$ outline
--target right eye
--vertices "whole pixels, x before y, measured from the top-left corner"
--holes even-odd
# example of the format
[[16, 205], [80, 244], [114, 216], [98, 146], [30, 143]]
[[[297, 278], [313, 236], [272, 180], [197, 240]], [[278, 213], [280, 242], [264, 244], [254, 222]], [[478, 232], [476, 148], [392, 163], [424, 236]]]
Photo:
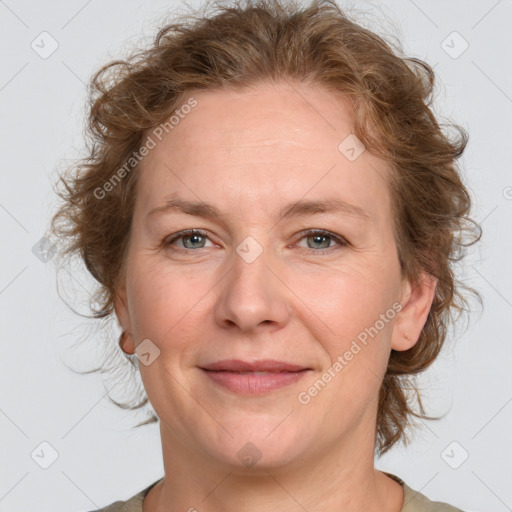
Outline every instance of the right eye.
[[200, 249], [205, 247], [204, 243], [206, 239], [210, 240], [209, 239], [206, 232], [199, 230], [193, 229], [189, 229], [175, 234], [170, 237], [166, 237], [163, 241], [164, 246], [167, 247], [175, 244], [176, 241], [181, 240], [182, 242], [182, 246], [176, 250]]

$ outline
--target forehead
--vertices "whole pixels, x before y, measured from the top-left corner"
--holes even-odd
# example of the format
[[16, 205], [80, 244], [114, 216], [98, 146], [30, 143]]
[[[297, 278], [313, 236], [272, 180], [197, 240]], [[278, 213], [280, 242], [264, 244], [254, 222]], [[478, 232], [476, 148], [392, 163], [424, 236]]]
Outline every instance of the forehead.
[[240, 90], [222, 89], [195, 92], [190, 95], [197, 103], [162, 139], [144, 160], [137, 200], [149, 208], [157, 206], [169, 195], [178, 192], [182, 198], [228, 204], [230, 199], [267, 208], [277, 207], [276, 202], [294, 202], [308, 193], [308, 199], [317, 199], [338, 191], [341, 199], [358, 203], [361, 208], [378, 209], [387, 201], [384, 175], [387, 171], [385, 163], [365, 151], [355, 160], [348, 159], [344, 142], [353, 133], [353, 119], [350, 101], [334, 95], [323, 88], [293, 83], [265, 84]]
[[[198, 91], [193, 94], [198, 106], [178, 125], [181, 141], [199, 148], [207, 147], [222, 151], [238, 150], [258, 148], [258, 153], [275, 154], [276, 149], [287, 151], [290, 155], [307, 151], [335, 151], [340, 134], [352, 132], [352, 117], [349, 100], [334, 96], [323, 88], [294, 83], [283, 82], [278, 84], [262, 84], [238, 90], [223, 88], [210, 91]], [[189, 155], [192, 160], [195, 155]]]

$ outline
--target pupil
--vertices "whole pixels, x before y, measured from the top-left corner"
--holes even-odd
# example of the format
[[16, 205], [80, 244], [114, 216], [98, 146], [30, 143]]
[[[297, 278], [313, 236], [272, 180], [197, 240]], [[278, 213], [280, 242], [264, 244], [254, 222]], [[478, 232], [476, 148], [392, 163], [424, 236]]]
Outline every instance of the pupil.
[[325, 239], [329, 238], [325, 235], [315, 235], [313, 236], [314, 240], [314, 243], [322, 244], [321, 240], [323, 239]]
[[[201, 239], [202, 237], [202, 235], [193, 234], [188, 236], [189, 242], [193, 245], [196, 243], [198, 243], [198, 239]], [[185, 240], [187, 239], [186, 237]]]

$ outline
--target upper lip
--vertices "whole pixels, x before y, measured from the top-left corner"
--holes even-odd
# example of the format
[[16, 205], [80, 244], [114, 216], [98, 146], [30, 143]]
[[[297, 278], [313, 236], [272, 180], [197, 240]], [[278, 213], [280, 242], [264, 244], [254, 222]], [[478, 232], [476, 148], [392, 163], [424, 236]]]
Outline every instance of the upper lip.
[[250, 362], [241, 360], [221, 360], [201, 367], [202, 369], [214, 371], [237, 371], [242, 372], [257, 371], [278, 372], [287, 371], [291, 372], [309, 369], [303, 366], [276, 360], [259, 360]]

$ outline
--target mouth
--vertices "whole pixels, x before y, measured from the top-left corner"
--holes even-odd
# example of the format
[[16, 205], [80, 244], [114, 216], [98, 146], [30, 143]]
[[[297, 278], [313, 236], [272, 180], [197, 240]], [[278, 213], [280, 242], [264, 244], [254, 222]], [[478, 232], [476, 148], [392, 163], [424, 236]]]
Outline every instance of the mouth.
[[228, 371], [241, 373], [245, 372], [247, 373], [262, 372], [266, 373], [275, 372], [291, 372], [309, 369], [303, 366], [282, 361], [266, 359], [267, 360], [247, 361], [233, 359], [231, 360], [223, 360], [202, 366], [201, 368], [205, 370], [216, 371]]
[[200, 367], [203, 373], [212, 381], [216, 384], [237, 394], [250, 395], [261, 395], [292, 384], [302, 379], [304, 375], [313, 369], [281, 361], [269, 360], [263, 360], [252, 362], [237, 360], [225, 360], [220, 361]]

